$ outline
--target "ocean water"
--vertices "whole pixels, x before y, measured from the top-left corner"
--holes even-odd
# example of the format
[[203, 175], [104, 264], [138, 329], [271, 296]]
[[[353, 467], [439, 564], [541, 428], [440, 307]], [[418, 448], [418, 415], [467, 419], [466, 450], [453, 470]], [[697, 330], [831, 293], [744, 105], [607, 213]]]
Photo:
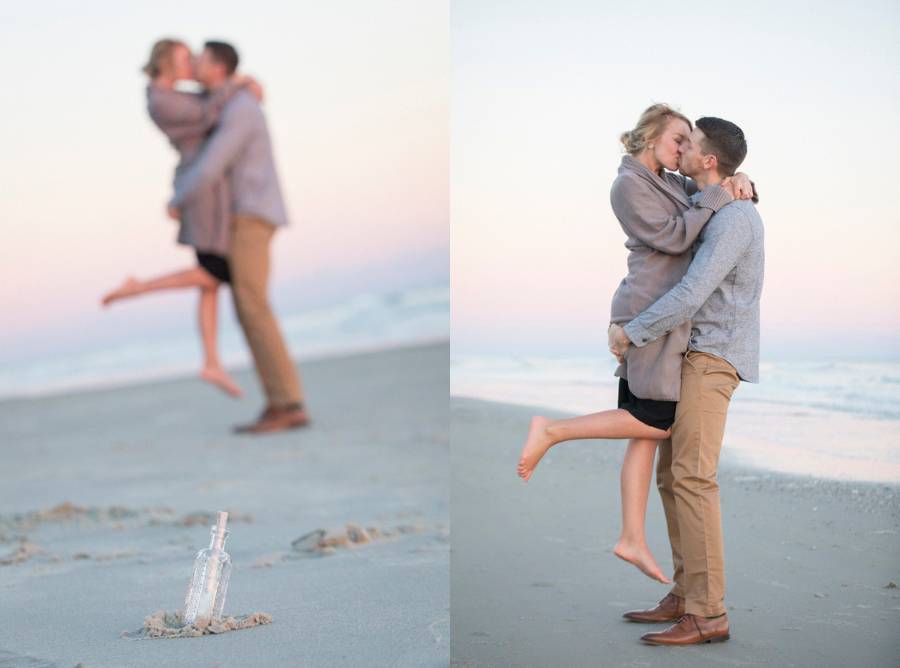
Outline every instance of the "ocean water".
[[[730, 406], [722, 454], [723, 465], [729, 462], [758, 469], [833, 479], [900, 483], [900, 362], [764, 361], [760, 367], [760, 384], [742, 383], [735, 393]], [[618, 379], [613, 377], [614, 359], [454, 355], [451, 359], [451, 391], [453, 395], [554, 409], [577, 415], [616, 407]]]
[[[299, 359], [312, 359], [449, 339], [449, 286], [443, 285], [383, 294], [364, 294], [342, 303], [303, 312], [280, 314], [282, 329], [291, 351]], [[180, 334], [152, 341], [137, 341], [73, 354], [7, 364], [0, 367], [0, 399], [33, 396], [126, 384], [195, 373], [200, 367], [201, 357], [198, 335], [191, 320]], [[223, 362], [230, 368], [250, 365], [250, 358], [243, 339], [235, 326], [223, 327], [220, 343]]]

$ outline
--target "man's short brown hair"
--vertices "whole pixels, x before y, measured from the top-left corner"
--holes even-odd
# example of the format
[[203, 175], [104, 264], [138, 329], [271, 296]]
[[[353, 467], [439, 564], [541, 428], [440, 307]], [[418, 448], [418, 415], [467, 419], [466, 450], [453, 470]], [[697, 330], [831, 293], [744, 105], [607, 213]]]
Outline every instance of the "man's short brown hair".
[[717, 171], [721, 177], [732, 177], [747, 155], [747, 146], [743, 131], [735, 124], [719, 118], [711, 117], [705, 117], [697, 120], [695, 126], [703, 132], [705, 138], [700, 149], [704, 155], [714, 154], [717, 159]]
[[210, 52], [215, 61], [225, 66], [228, 76], [232, 75], [237, 69], [239, 61], [239, 57], [237, 51], [231, 44], [220, 41], [208, 41], [204, 44], [204, 48]]

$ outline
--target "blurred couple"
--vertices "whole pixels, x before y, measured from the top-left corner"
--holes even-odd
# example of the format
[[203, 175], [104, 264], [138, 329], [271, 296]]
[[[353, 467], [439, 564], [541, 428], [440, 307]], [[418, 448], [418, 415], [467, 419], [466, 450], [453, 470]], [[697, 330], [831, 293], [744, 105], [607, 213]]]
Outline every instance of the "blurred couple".
[[673, 623], [667, 630], [643, 634], [641, 641], [657, 645], [687, 645], [728, 640], [730, 632], [725, 603], [724, 553], [717, 469], [730, 398], [741, 381], [758, 382], [759, 310], [764, 265], [763, 226], [755, 207], [755, 188], [746, 175], [735, 172], [748, 153], [744, 134], [737, 125], [721, 118], [703, 117], [694, 123], [667, 105], [657, 104], [644, 111], [636, 127], [620, 136], [626, 152], [611, 190], [611, 206], [627, 238], [628, 274], [613, 295], [608, 344], [619, 363], [619, 408], [563, 420], [534, 416], [518, 462], [518, 474], [527, 481], [551, 446], [574, 439], [629, 439], [621, 472], [622, 532], [613, 552], [653, 579], [671, 585], [651, 553], [645, 538], [645, 516], [654, 458], [658, 450], [657, 485], [663, 504], [674, 566], [674, 587], [654, 608], [625, 612], [626, 620], [644, 623]]
[[[268, 298], [271, 241], [277, 228], [288, 223], [276, 170], [266, 120], [261, 107], [262, 88], [254, 78], [236, 73], [240, 57], [232, 44], [209, 40], [196, 58], [185, 43], [171, 38], [156, 41], [144, 70], [148, 77], [147, 106], [150, 117], [181, 156], [174, 177], [174, 194], [168, 204], [168, 215], [179, 223], [178, 242], [195, 248], [198, 266], [144, 281], [130, 276], [119, 287], [102, 297], [103, 306], [125, 299], [162, 290], [193, 288], [200, 290], [198, 318], [204, 356], [201, 378], [233, 396], [241, 396], [241, 389], [221, 364], [217, 341], [217, 301], [219, 287], [229, 283], [237, 315], [268, 403], [255, 422], [235, 427], [236, 433], [271, 433], [304, 426], [309, 423], [299, 374], [289, 353]], [[186, 91], [179, 82], [198, 81], [202, 91]]]

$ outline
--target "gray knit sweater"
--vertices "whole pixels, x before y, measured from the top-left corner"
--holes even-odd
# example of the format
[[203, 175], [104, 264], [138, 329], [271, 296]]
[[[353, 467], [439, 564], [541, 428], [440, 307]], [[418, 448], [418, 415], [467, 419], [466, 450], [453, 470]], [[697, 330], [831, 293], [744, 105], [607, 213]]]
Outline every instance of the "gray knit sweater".
[[286, 210], [277, 174], [267, 122], [259, 103], [249, 91], [239, 90], [224, 106], [216, 129], [204, 144], [199, 156], [187, 169], [177, 175], [175, 183], [175, 193], [169, 204], [180, 207], [196, 198], [203, 188], [225, 176], [228, 180], [232, 195], [232, 212], [258, 217], [275, 226], [286, 225], [288, 221]]
[[[175, 172], [175, 182], [197, 160], [203, 143], [218, 122], [223, 107], [239, 88], [230, 82], [209, 94], [198, 94], [163, 88], [151, 85], [147, 87], [147, 103], [149, 115], [179, 153], [180, 160]], [[182, 206], [178, 242], [192, 246], [200, 251], [226, 256], [229, 252], [231, 216], [231, 195], [227, 179], [224, 175], [205, 184], [191, 201]]]
[[747, 200], [739, 200], [724, 206], [711, 218], [700, 235], [698, 249], [685, 276], [670, 290], [625, 326], [625, 334], [639, 349], [685, 322], [692, 321], [689, 349], [712, 354], [729, 362], [744, 381], [758, 382], [759, 357], [760, 303], [764, 270], [764, 227], [755, 206]]
[[[619, 325], [629, 322], [680, 281], [690, 266], [692, 245], [713, 214], [733, 198], [726, 190], [718, 186], [708, 187], [692, 201], [688, 194], [696, 191], [696, 184], [680, 175], [668, 172], [656, 174], [630, 155], [625, 155], [610, 194], [612, 208], [627, 238], [625, 245], [629, 252], [627, 262], [628, 272], [613, 296], [610, 321]], [[690, 338], [691, 326], [686, 321], [665, 336], [654, 339], [649, 345], [628, 350], [625, 363], [616, 370], [617, 376], [627, 379], [631, 393], [643, 399], [677, 401], [680, 395], [682, 359]]]

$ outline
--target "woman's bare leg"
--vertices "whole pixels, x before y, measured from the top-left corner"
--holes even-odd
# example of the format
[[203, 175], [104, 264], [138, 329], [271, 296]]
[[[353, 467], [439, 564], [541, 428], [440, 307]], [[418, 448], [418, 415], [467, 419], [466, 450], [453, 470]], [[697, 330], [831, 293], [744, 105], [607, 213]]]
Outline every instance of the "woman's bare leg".
[[204, 352], [204, 365], [200, 374], [202, 379], [215, 385], [230, 395], [239, 397], [242, 393], [240, 388], [222, 366], [218, 355], [217, 332], [217, 299], [220, 282], [203, 268], [198, 266], [187, 270], [183, 270], [144, 281], [128, 277], [120, 287], [104, 296], [102, 302], [105, 307], [118, 300], [158, 291], [189, 288], [200, 288], [201, 294], [198, 315], [198, 320]]
[[613, 551], [616, 556], [636, 566], [649, 577], [670, 585], [671, 580], [665, 576], [647, 546], [645, 534], [645, 518], [649, 491], [658, 441], [653, 439], [630, 439], [621, 470], [622, 517], [623, 521], [621, 535]]
[[222, 366], [218, 355], [217, 326], [218, 281], [215, 287], [201, 288], [201, 293], [198, 312], [198, 319], [204, 355], [204, 365], [200, 375], [203, 380], [215, 385], [230, 395], [239, 398], [243, 393], [234, 380]]
[[183, 270], [144, 281], [139, 280], [133, 277], [128, 277], [119, 288], [108, 293], [102, 298], [102, 303], [105, 307], [118, 300], [157, 291], [163, 290], [189, 288], [213, 288], [218, 286], [218, 281], [205, 270], [198, 266], [187, 270]]
[[660, 440], [668, 437], [668, 432], [645, 424], [623, 409], [615, 409], [568, 419], [551, 420], [542, 416], [535, 416], [532, 420], [526, 442], [522, 450], [518, 466], [518, 474], [527, 481], [531, 476], [538, 463], [550, 448], [564, 441], [584, 439], [645, 439]]
[[633, 564], [649, 577], [664, 583], [671, 582], [662, 572], [646, 544], [644, 533], [644, 521], [655, 453], [658, 441], [669, 436], [669, 432], [644, 424], [622, 408], [561, 420], [551, 420], [542, 416], [534, 416], [518, 465], [518, 474], [526, 481], [530, 479], [538, 463], [551, 447], [568, 440], [592, 439], [630, 439], [621, 474], [623, 529], [613, 554]]

